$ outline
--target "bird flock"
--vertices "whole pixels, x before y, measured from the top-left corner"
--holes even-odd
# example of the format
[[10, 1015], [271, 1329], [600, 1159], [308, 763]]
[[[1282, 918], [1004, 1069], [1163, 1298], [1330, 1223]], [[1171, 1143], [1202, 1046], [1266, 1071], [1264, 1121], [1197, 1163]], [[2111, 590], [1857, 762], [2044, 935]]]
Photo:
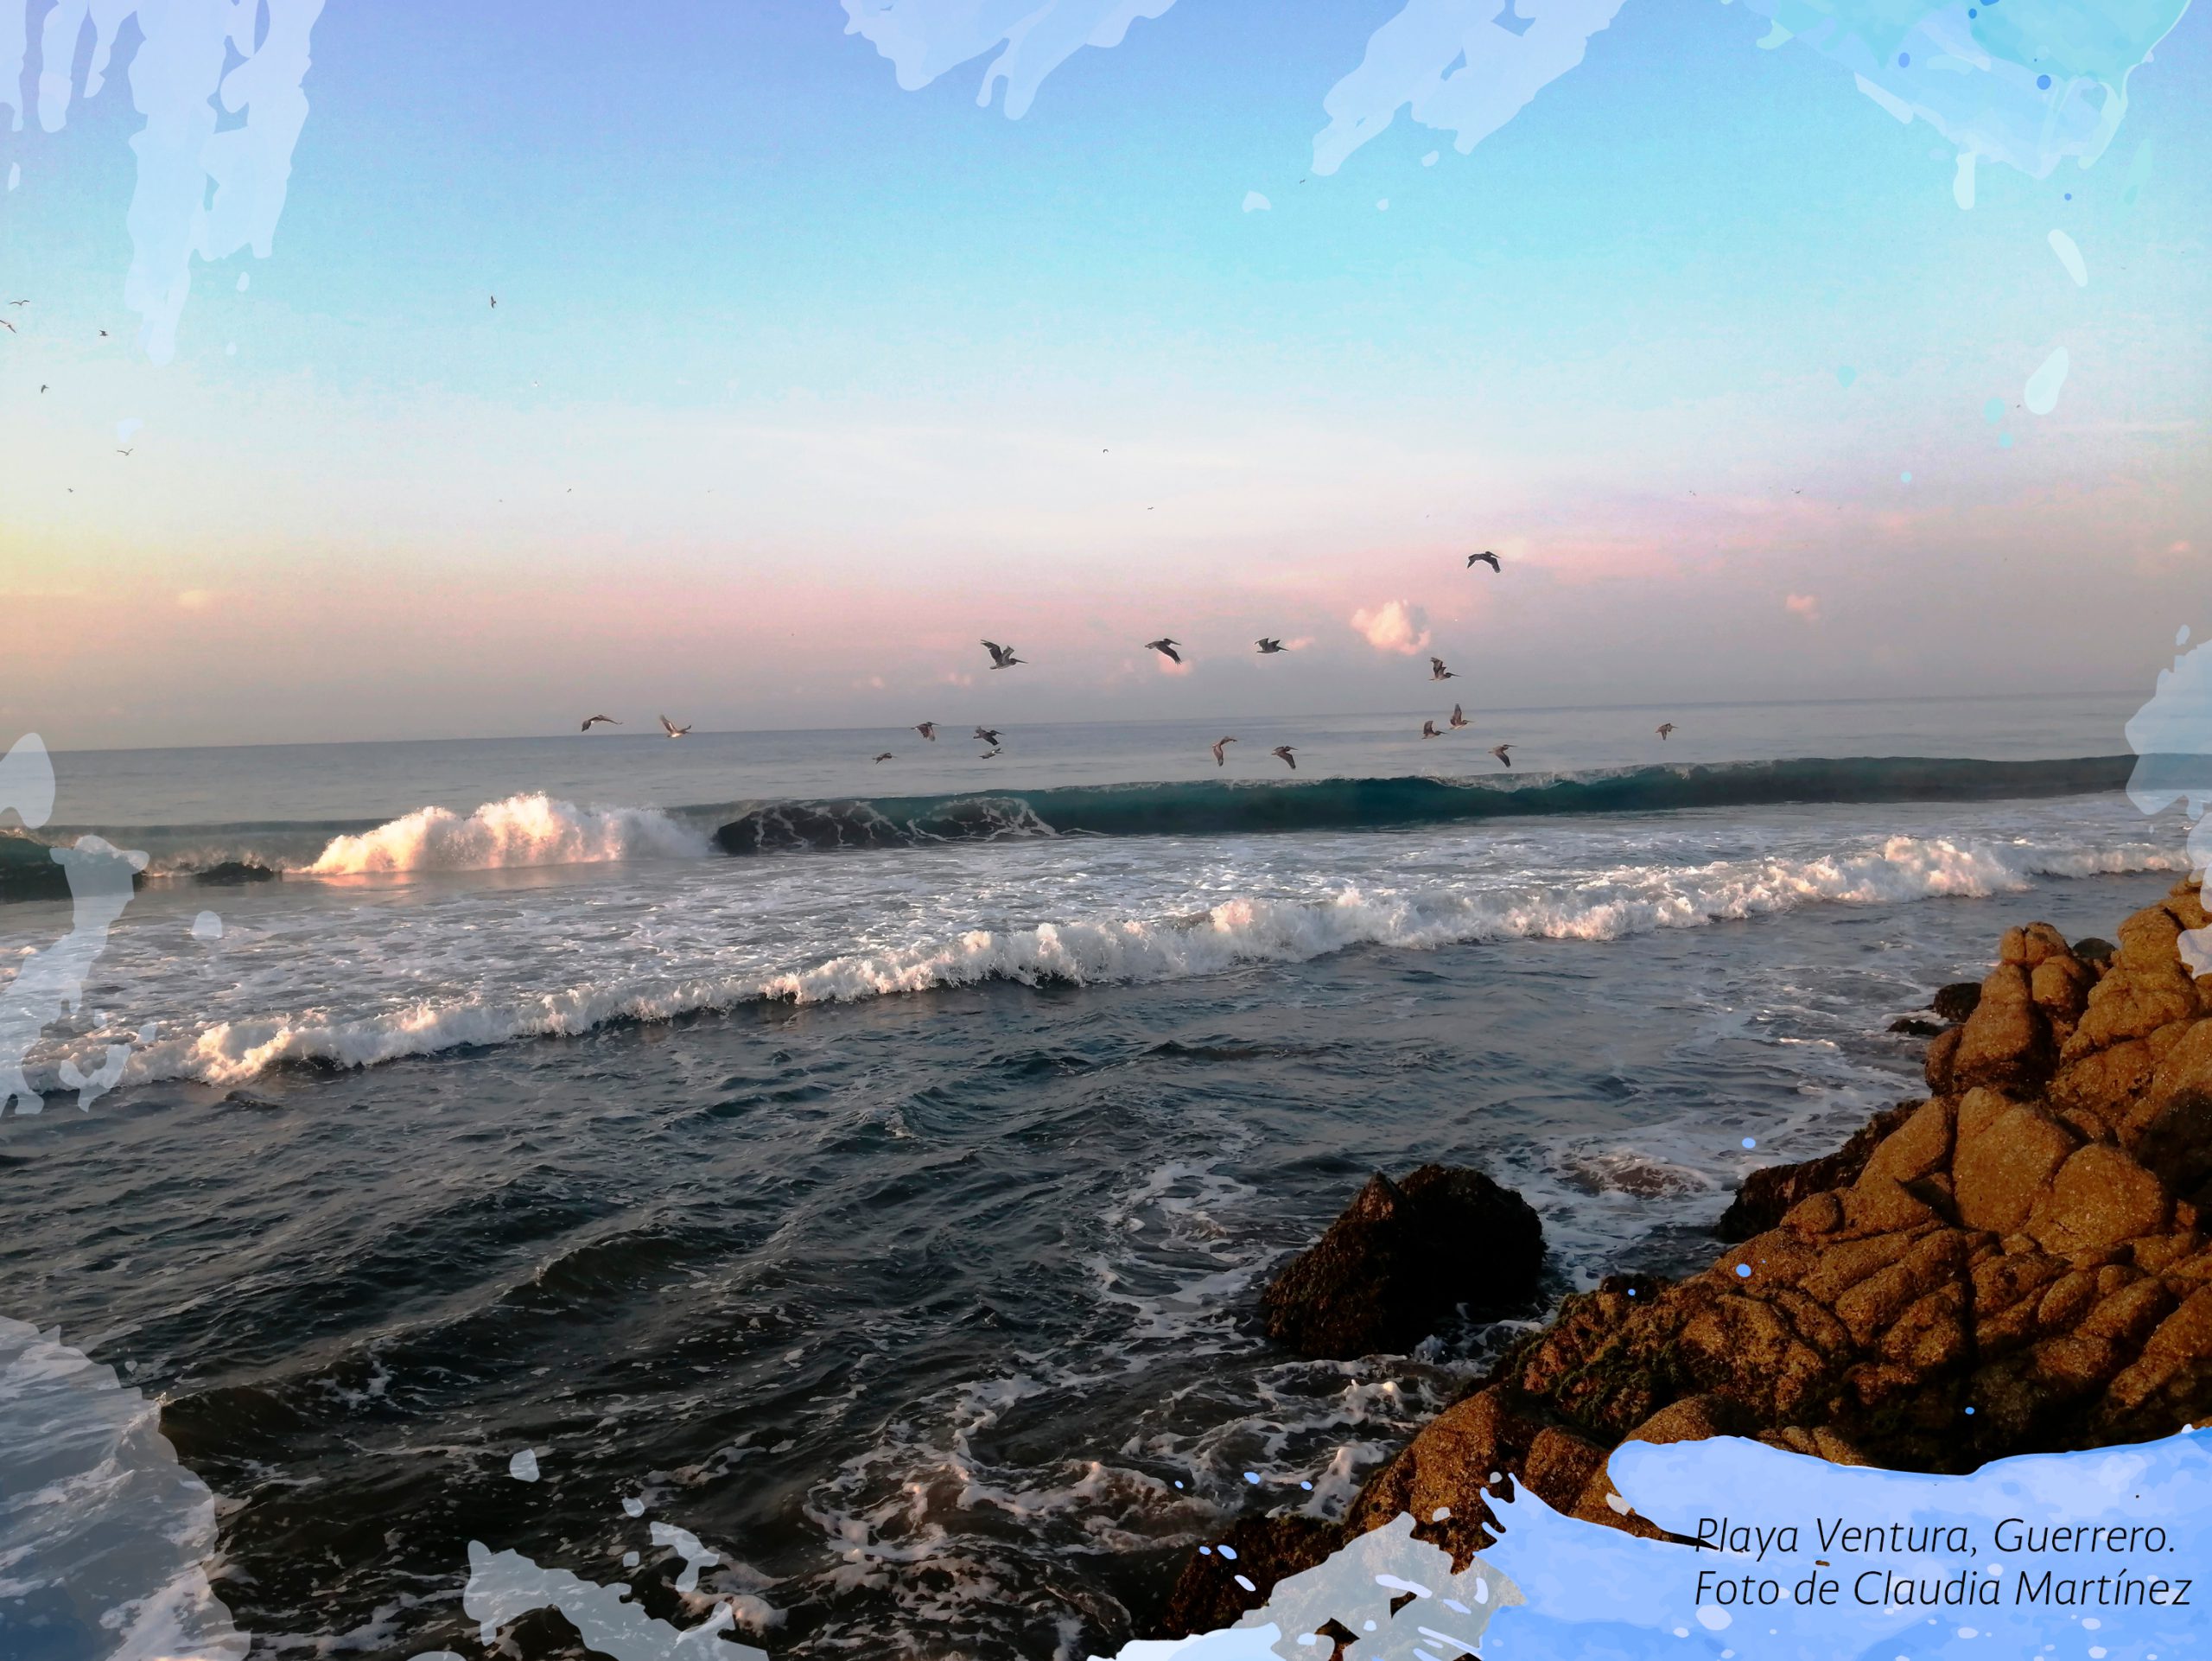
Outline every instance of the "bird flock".
[[[1471, 726], [1461, 703], [1455, 703], [1441, 729], [1433, 718], [1423, 719], [1419, 735], [1423, 741], [1446, 736]], [[983, 638], [979, 643], [988, 656], [990, 671], [1006, 670], [1028, 663], [1012, 646]], [[982, 746], [977, 759], [988, 761], [1005, 752], [1001, 730], [979, 724], [973, 729], [973, 739]], [[1182, 642], [1166, 634], [1145, 643], [1145, 648], [1179, 665], [1183, 663]], [[1497, 553], [1487, 550], [1466, 555], [1466, 570], [1486, 563], [1493, 572], [1502, 574], [1502, 561]], [[1217, 769], [1228, 767], [1228, 748], [1240, 741], [1235, 735], [1222, 735], [1209, 747]], [[1429, 680], [1437, 684], [1459, 678], [1439, 656], [1429, 657]], [[1254, 643], [1257, 655], [1270, 656], [1290, 651], [1279, 638], [1262, 636]], [[1294, 771], [1297, 770], [1297, 746], [1284, 742], [1268, 752]], [[1507, 769], [1512, 768], [1512, 741], [1500, 741], [1486, 752]], [[930, 744], [938, 741], [938, 722], [925, 719], [912, 729]], [[689, 725], [677, 726], [663, 714], [658, 721], [668, 739], [681, 738], [692, 730]], [[613, 718], [601, 713], [584, 719], [579, 730], [588, 733], [597, 725], [622, 725]], [[1656, 729], [1656, 735], [1664, 742], [1677, 728], [1670, 720]], [[896, 752], [886, 750], [870, 758], [874, 766], [897, 760]]]

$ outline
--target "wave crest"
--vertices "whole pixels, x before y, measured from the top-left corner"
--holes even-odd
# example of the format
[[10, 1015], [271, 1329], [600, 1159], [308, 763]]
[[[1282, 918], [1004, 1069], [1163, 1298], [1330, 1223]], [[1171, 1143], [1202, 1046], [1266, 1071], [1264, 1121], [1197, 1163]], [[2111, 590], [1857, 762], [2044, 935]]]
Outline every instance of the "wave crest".
[[420, 809], [366, 831], [334, 837], [302, 874], [320, 876], [606, 862], [640, 857], [698, 858], [710, 851], [705, 837], [658, 809], [583, 807], [536, 792], [485, 805], [465, 817], [439, 806]]

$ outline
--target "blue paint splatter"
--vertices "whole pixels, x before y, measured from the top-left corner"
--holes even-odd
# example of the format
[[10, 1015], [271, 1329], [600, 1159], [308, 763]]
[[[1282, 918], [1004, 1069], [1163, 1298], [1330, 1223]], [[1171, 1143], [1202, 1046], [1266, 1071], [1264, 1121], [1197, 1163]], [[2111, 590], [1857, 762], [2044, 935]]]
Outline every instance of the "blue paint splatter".
[[1986, 401], [1983, 410], [1985, 420], [1993, 425], [2002, 420], [2005, 410], [2005, 403], [2001, 398], [1993, 396]]
[[1230, 1561], [1235, 1561], [1238, 1555], [1234, 1549], [1225, 1544], [1222, 1544], [1216, 1548], [1219, 1555]]
[[1746, 1279], [1751, 1277], [1752, 1271], [1751, 1266], [1747, 1263], [1738, 1263], [1734, 1271], [1738, 1277]]
[[2042, 74], [2037, 77], [2037, 84], [2039, 90], [2048, 90], [2051, 84], [2050, 77], [2047, 74]]
[[1910, 58], [1909, 53], [1900, 52], [1897, 55], [1897, 64], [1900, 68], [1910, 67]]
[[1262, 1480], [1256, 1472], [1247, 1471], [1243, 1473], [1245, 1480], [1249, 1484], [1256, 1486]]
[[2013, 442], [2013, 436], [2009, 432], [1999, 432], [1998, 442], [2000, 449], [2009, 449], [2012, 447]]
[[1757, 1145], [1756, 1139], [1750, 1136], [1742, 1137], [1741, 1145], [1747, 1149], [1755, 1149]]
[[1913, 475], [1910, 469], [1900, 473], [1900, 483], [1910, 484], [1912, 480]]
[[1840, 387], [1848, 389], [1857, 379], [1857, 372], [1854, 367], [1847, 365], [1838, 367], [1834, 373]]

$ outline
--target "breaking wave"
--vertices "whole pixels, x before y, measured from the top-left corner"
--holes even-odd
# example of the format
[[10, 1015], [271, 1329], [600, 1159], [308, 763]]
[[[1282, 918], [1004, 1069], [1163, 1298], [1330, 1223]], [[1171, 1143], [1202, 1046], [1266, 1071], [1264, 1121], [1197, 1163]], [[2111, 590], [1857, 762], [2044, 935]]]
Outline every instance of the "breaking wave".
[[658, 809], [582, 807], [536, 792], [485, 805], [465, 817], [440, 807], [425, 807], [359, 834], [336, 836], [301, 873], [317, 876], [602, 862], [642, 857], [699, 857], [709, 851], [703, 836]]
[[[1749, 919], [1817, 904], [1888, 905], [1944, 895], [1981, 896], [2026, 888], [2034, 879], [2185, 869], [2186, 854], [2148, 842], [2100, 846], [1895, 836], [1853, 852], [1807, 859], [1732, 860], [1618, 869], [1600, 877], [1528, 881], [1477, 890], [1440, 883], [1397, 888], [1347, 884], [1311, 897], [1231, 897], [1200, 912], [1172, 915], [1098, 914], [1004, 928], [946, 926], [903, 943], [860, 945], [779, 964], [766, 954], [747, 968], [689, 977], [665, 973], [620, 976], [522, 995], [426, 999], [353, 1015], [324, 1009], [226, 1020], [150, 1044], [131, 1056], [124, 1083], [178, 1079], [231, 1086], [276, 1066], [348, 1068], [531, 1037], [578, 1034], [613, 1021], [652, 1021], [767, 1000], [830, 1003], [995, 981], [1083, 985], [1194, 978], [1255, 964], [1300, 962], [1357, 946], [1417, 949], [1528, 939], [1608, 940], [1657, 930]], [[49, 1090], [67, 1053], [50, 1050], [29, 1071]]]

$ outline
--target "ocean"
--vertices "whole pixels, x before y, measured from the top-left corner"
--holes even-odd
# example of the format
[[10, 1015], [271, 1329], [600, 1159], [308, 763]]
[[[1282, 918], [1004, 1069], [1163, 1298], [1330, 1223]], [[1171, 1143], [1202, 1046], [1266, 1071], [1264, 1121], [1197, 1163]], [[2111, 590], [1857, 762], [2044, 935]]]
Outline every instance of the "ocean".
[[[633, 1584], [651, 1612], [688, 1626], [719, 1599], [771, 1656], [1077, 1657], [1111, 1652], [1155, 1616], [1180, 1556], [1249, 1508], [1332, 1509], [1523, 1323], [1453, 1326], [1409, 1355], [1304, 1363], [1269, 1346], [1253, 1319], [1258, 1287], [1377, 1170], [1439, 1160], [1484, 1167], [1541, 1211], [1551, 1296], [1620, 1269], [1688, 1270], [1745, 1170], [1827, 1151], [1874, 1110], [1916, 1092], [1921, 1041], [1888, 1030], [1946, 981], [1980, 975], [2004, 927], [2036, 918], [2104, 935], [2185, 870], [2184, 824], [2131, 805], [2123, 726], [2136, 697], [1491, 712], [1433, 741], [1414, 716], [1021, 728], [988, 760], [966, 730], [649, 736], [632, 729], [543, 739], [59, 754], [52, 842], [90, 832], [148, 856], [149, 879], [111, 930], [77, 1012], [44, 1028], [23, 1060], [44, 1111], [0, 1120], [0, 1314], [84, 1351], [154, 1402], [175, 1454], [218, 1496], [211, 1583], [258, 1653], [404, 1658], [475, 1642], [460, 1601], [472, 1540], [599, 1581]], [[71, 928], [67, 901], [0, 904], [0, 966], [28, 962]], [[524, 1656], [582, 1653], [557, 1619], [529, 1616], [510, 1636]], [[283, 870], [282, 881], [210, 888], [189, 874], [226, 860]], [[105, 1652], [49, 1622], [41, 1660]], [[105, 1094], [72, 1090], [114, 1047], [123, 1064]]]

